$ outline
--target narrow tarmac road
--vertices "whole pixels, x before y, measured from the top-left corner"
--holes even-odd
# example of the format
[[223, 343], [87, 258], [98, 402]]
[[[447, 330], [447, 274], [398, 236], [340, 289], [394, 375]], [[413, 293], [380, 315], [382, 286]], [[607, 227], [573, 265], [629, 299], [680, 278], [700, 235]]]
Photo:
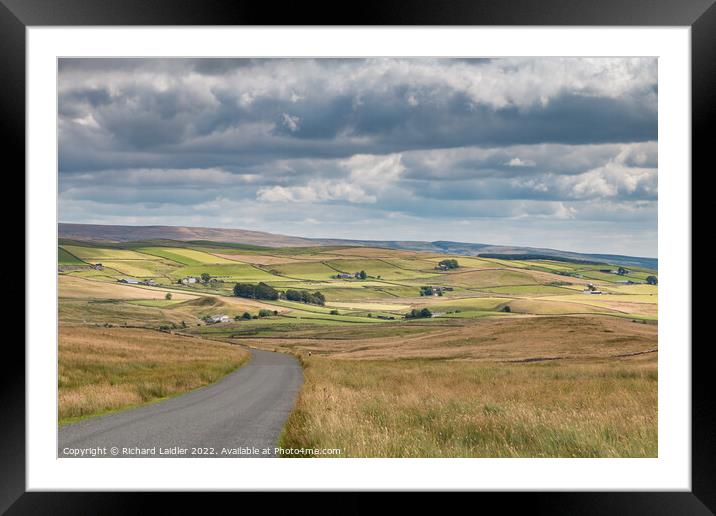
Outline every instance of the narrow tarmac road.
[[247, 364], [215, 383], [180, 396], [135, 409], [90, 419], [60, 428], [58, 439], [58, 457], [92, 456], [107, 457], [275, 457], [274, 450], [280, 433], [295, 402], [302, 380], [302, 371], [297, 359], [290, 355], [252, 349], [253, 356]]

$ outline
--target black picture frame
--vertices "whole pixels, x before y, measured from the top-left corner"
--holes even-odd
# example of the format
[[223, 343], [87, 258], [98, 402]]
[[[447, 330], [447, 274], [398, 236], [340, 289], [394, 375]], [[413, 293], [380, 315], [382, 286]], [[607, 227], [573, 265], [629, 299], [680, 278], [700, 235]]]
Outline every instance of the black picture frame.
[[[25, 29], [30, 26], [137, 25], [465, 25], [690, 26], [692, 49], [692, 160], [694, 169], [705, 164], [711, 143], [708, 129], [716, 113], [716, 7], [713, 0], [508, 0], [454, 0], [448, 3], [431, 0], [416, 1], [384, 0], [328, 8], [325, 4], [249, 2], [236, 0], [0, 0], [0, 111], [5, 131], [5, 156], [16, 169], [25, 169]], [[692, 346], [692, 488], [690, 492], [552, 493], [485, 493], [480, 496], [500, 504], [500, 512], [526, 504], [535, 513], [566, 514], [713, 514], [716, 509], [716, 432], [712, 418], [714, 407], [709, 380], [711, 366], [705, 346]], [[4, 368], [0, 396], [3, 417], [0, 431], [0, 510], [10, 514], [110, 514], [143, 513], [161, 496], [162, 513], [173, 512], [170, 505], [178, 503], [186, 509], [186, 500], [156, 494], [102, 493], [25, 493], [25, 381], [24, 354], [15, 341], [13, 348], [5, 358], [16, 366]], [[340, 512], [358, 512], [371, 506], [351, 494], [344, 502]], [[412, 503], [422, 503], [421, 497], [415, 497]], [[293, 500], [292, 504], [301, 506], [304, 502]], [[328, 501], [319, 512], [329, 509]]]

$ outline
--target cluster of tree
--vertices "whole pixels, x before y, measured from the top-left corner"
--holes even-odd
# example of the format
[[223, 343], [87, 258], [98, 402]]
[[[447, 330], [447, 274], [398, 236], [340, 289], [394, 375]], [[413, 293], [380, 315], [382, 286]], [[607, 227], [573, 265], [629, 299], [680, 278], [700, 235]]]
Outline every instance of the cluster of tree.
[[647, 276], [646, 280], [647, 284], [652, 285], [657, 285], [658, 281], [657, 277], [652, 275], [648, 276]]
[[311, 304], [321, 305], [321, 306], [325, 304], [325, 296], [321, 292], [317, 291], [312, 293], [304, 290], [287, 290], [285, 293], [285, 298], [290, 301], [294, 301], [306, 303]]
[[363, 270], [362, 270], [358, 273], [357, 277], [362, 280], [365, 280], [367, 277], [367, 273]]
[[432, 317], [432, 313], [428, 308], [424, 308], [419, 310], [414, 308], [409, 312], [405, 316], [406, 319], [425, 318]]
[[266, 309], [260, 309], [257, 315], [253, 315], [248, 312], [245, 312], [241, 315], [237, 315], [233, 318], [238, 321], [243, 319], [244, 320], [248, 320], [261, 318], [268, 317], [272, 315], [278, 315], [278, 311], [275, 310], [273, 311]]
[[429, 286], [421, 286], [420, 289], [420, 295], [423, 296], [434, 296], [432, 295], [436, 294], [439, 296], [443, 296], [443, 292], [442, 288], [440, 288], [434, 289], [433, 287]]
[[449, 269], [455, 269], [459, 267], [458, 263], [456, 259], [447, 259], [440, 261], [438, 264], [439, 267], [443, 267]]
[[237, 283], [234, 287], [233, 291], [235, 296], [252, 299], [256, 299], [275, 300], [279, 299], [279, 292], [270, 286], [262, 282], [257, 284], [243, 283]]
[[617, 273], [619, 275], [625, 275], [629, 273], [629, 271], [625, 268], [621, 266], [619, 268], [618, 266]]

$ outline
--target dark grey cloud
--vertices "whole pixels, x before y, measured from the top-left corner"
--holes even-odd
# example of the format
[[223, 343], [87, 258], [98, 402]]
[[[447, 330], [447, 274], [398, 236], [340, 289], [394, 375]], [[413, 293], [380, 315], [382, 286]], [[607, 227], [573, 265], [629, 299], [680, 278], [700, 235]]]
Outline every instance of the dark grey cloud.
[[[580, 227], [597, 235], [608, 222], [624, 221], [619, 231], [655, 234], [657, 189], [657, 95], [656, 59], [220, 59], [61, 59], [59, 63], [59, 158], [61, 219], [69, 221], [180, 222], [182, 211], [189, 222], [276, 229], [259, 214], [286, 212], [285, 223], [293, 224], [316, 207], [331, 210], [335, 218], [367, 221], [389, 218], [371, 238], [399, 238], [418, 220], [453, 221], [462, 240], [487, 241], [473, 231], [480, 220], [501, 219], [523, 236], [529, 220], [551, 220], [559, 227]], [[656, 242], [632, 234], [635, 254], [656, 254]], [[338, 236], [335, 225], [307, 223], [315, 231], [325, 228], [324, 236]], [[605, 252], [628, 252], [629, 235], [621, 235], [619, 249], [590, 249]], [[553, 229], [546, 229], [523, 244], [542, 245]], [[438, 229], [426, 238], [442, 238]]]

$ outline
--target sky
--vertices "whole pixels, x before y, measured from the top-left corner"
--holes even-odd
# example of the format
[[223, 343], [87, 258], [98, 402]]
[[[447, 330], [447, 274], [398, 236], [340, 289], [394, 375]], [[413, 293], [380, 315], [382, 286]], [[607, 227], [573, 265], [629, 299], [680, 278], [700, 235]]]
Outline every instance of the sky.
[[657, 257], [657, 60], [653, 58], [530, 58], [486, 59], [402, 58], [335, 59], [63, 59], [59, 63], [59, 209], [61, 222], [237, 228], [309, 237], [385, 240], [440, 240], [553, 248], [572, 251]]

